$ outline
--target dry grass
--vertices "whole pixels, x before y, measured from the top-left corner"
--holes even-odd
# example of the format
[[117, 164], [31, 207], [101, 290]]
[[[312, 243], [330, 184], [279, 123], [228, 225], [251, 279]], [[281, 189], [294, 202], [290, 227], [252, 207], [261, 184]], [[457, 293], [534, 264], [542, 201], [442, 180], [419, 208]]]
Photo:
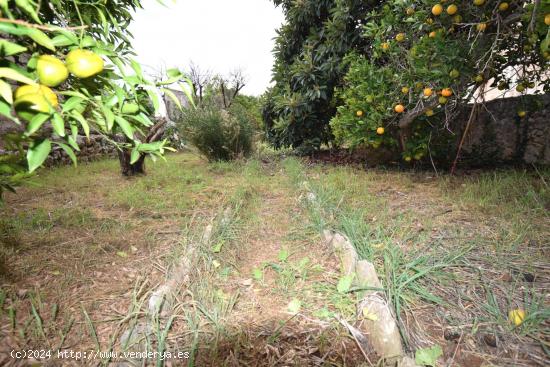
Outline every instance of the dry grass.
[[[159, 324], [147, 346], [191, 353], [185, 364], [202, 366], [311, 365], [357, 366], [362, 358], [355, 344], [332, 316], [354, 319], [355, 294], [339, 294], [335, 288], [340, 276], [335, 258], [322, 244], [318, 231], [326, 226], [347, 233], [362, 257], [374, 261], [393, 306], [399, 311], [401, 330], [409, 351], [435, 344], [441, 345], [445, 353], [442, 365], [480, 366], [493, 364], [521, 366], [550, 364], [542, 346], [549, 348], [548, 297], [550, 285], [549, 251], [549, 174], [512, 171], [484, 173], [462, 178], [437, 178], [430, 174], [374, 170], [365, 171], [344, 167], [308, 166], [294, 159], [280, 160], [274, 156], [256, 161], [209, 164], [189, 153], [170, 156], [167, 163], [148, 164], [148, 176], [127, 180], [119, 176], [116, 161], [101, 161], [74, 169], [67, 167], [44, 171], [16, 195], [9, 195], [0, 217], [0, 351], [28, 348], [121, 350], [120, 337], [124, 330], [146, 317], [146, 304], [152, 290], [162, 284], [209, 222], [214, 225], [213, 238], [202, 247], [190, 284], [182, 287], [173, 306], [173, 322]], [[506, 318], [509, 308], [523, 307], [529, 316], [520, 327], [512, 327]], [[322, 205], [313, 207], [300, 199], [306, 179]], [[300, 313], [292, 317], [286, 306], [295, 299], [301, 302]], [[223, 221], [226, 208], [231, 208], [229, 220]], [[0, 364], [16, 363], [0, 356]]]

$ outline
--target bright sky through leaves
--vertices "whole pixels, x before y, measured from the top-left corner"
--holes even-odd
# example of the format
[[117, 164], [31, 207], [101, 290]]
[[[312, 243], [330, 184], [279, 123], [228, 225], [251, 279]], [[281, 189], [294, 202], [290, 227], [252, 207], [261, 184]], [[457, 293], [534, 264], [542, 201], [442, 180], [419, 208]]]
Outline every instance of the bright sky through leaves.
[[272, 51], [274, 44], [275, 31], [284, 20], [281, 10], [275, 7], [270, 0], [189, 0], [165, 1], [166, 6], [162, 6], [154, 0], [144, 2], [144, 9], [137, 12], [134, 22], [130, 25], [130, 30], [134, 36], [134, 47], [138, 55], [137, 59], [144, 65], [144, 69], [153, 74], [155, 70], [173, 67], [186, 67], [191, 59], [203, 69], [208, 69], [223, 74], [240, 66], [248, 77], [248, 84], [242, 92], [255, 95], [263, 93], [270, 83], [273, 63]]

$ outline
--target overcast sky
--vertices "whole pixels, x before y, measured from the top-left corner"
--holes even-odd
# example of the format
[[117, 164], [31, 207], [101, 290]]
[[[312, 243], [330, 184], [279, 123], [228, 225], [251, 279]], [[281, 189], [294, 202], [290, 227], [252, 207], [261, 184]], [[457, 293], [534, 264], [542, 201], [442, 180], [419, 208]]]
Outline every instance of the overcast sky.
[[275, 30], [280, 27], [284, 19], [280, 8], [276, 8], [270, 0], [179, 0], [175, 2], [165, 0], [165, 7], [152, 0], [144, 1], [144, 9], [137, 12], [130, 28], [134, 36], [134, 48], [138, 54], [137, 60], [144, 65], [144, 69], [151, 68], [155, 69], [176, 67], [183, 68], [192, 60], [203, 69], [209, 69], [215, 72], [224, 74], [236, 68], [241, 68], [248, 77], [248, 83], [242, 93], [257, 95], [263, 93], [270, 83], [273, 60], [272, 51], [274, 44], [273, 39], [276, 35]]

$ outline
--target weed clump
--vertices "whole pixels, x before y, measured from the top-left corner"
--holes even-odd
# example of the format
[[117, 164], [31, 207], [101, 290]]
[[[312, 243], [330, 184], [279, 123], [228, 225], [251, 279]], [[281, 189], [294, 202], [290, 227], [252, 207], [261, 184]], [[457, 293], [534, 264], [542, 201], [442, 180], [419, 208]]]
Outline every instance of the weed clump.
[[213, 105], [205, 105], [195, 109], [190, 109], [185, 112], [179, 122], [179, 128], [186, 140], [190, 141], [209, 161], [227, 161], [249, 156], [252, 151], [253, 145], [253, 126], [249, 116], [244, 109], [239, 106], [234, 107], [229, 110], [221, 109]]

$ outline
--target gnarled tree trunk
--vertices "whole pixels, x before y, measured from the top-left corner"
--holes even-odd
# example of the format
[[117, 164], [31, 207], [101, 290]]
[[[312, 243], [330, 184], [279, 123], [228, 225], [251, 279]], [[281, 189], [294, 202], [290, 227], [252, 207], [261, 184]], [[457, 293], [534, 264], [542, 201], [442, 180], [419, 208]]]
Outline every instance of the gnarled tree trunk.
[[[122, 175], [127, 176], [146, 175], [145, 166], [145, 162], [146, 154], [141, 154], [137, 162], [131, 163], [131, 150], [126, 148], [117, 151]], [[151, 143], [161, 139], [166, 129], [167, 120], [163, 118], [152, 127], [145, 139], [144, 143]], [[114, 140], [123, 143], [129, 143], [128, 138], [125, 136], [117, 135]]]

